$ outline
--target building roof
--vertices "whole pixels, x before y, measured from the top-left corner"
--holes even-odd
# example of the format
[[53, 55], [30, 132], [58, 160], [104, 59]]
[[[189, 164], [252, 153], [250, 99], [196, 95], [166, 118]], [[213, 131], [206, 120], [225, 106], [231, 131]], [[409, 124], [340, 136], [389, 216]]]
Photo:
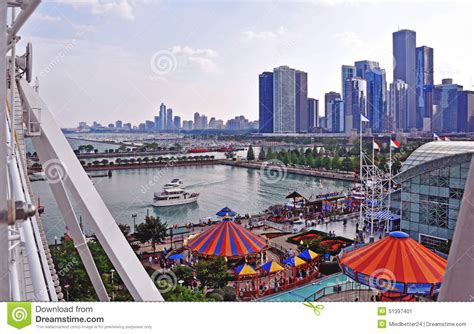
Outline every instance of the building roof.
[[474, 153], [474, 141], [434, 141], [425, 144], [416, 149], [402, 165], [401, 172], [404, 172], [412, 168], [425, 163], [439, 159], [467, 153]]

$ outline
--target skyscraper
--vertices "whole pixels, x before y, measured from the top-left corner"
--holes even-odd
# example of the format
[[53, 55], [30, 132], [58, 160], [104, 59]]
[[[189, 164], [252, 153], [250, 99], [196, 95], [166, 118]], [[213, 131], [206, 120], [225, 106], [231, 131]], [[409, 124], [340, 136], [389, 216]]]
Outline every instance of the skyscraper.
[[444, 132], [444, 133], [457, 132], [461, 129], [466, 129], [467, 118], [467, 114], [458, 106], [463, 87], [453, 83], [452, 79], [443, 79], [441, 85], [435, 85], [433, 91], [433, 105], [435, 106], [432, 121], [433, 131]]
[[345, 88], [345, 82], [346, 80], [356, 76], [356, 67], [351, 65], [342, 65], [341, 70], [341, 89], [342, 97], [344, 100], [345, 93], [346, 95]]
[[431, 123], [432, 111], [432, 90], [434, 82], [433, 67], [433, 49], [426, 46], [416, 47], [416, 126], [419, 130], [424, 128], [424, 123]]
[[160, 122], [160, 117], [158, 116], [154, 116], [154, 130], [156, 131], [161, 130], [160, 126], [161, 120]]
[[361, 114], [365, 115], [367, 118], [367, 84], [366, 80], [356, 77], [346, 80], [346, 100], [344, 100], [344, 108], [345, 118], [344, 125], [345, 133], [349, 135], [353, 129], [359, 130], [360, 126]]
[[307, 84], [308, 80], [307, 73], [302, 71], [297, 70], [295, 73], [295, 112], [296, 132], [301, 133], [308, 132], [308, 95]]
[[375, 132], [382, 132], [386, 123], [387, 114], [386, 113], [386, 103], [387, 98], [386, 77], [385, 70], [377, 67], [370, 68], [365, 72], [364, 77], [367, 83], [367, 114], [370, 121], [369, 126]]
[[318, 100], [313, 98], [308, 98], [308, 131], [312, 131], [319, 126], [319, 107]]
[[194, 129], [202, 129], [201, 125], [201, 121], [199, 112], [195, 112], [194, 115]]
[[273, 72], [264, 72], [259, 75], [259, 133], [273, 133]]
[[273, 129], [275, 133], [294, 133], [296, 130], [296, 107], [295, 76], [295, 70], [290, 68], [287, 66], [281, 66], [274, 69], [273, 76]]
[[404, 125], [406, 124], [407, 114], [407, 84], [402, 80], [396, 80], [390, 84], [389, 99], [388, 107], [389, 111], [389, 120], [388, 122], [389, 128], [386, 130], [390, 131], [404, 129]]
[[336, 99], [340, 99], [341, 97], [340, 93], [334, 92], [332, 91], [325, 94], [325, 98], [324, 103], [325, 103], [324, 108], [325, 128], [329, 131], [333, 131], [331, 130], [332, 128], [331, 121], [329, 120], [332, 116], [331, 111], [332, 113], [332, 106], [329, 106], [331, 102]]
[[173, 112], [171, 108], [168, 108], [166, 114], [166, 129], [170, 130], [173, 129]]
[[173, 127], [176, 131], [177, 130], [181, 129], [181, 117], [179, 116], [174, 116], [173, 123]]
[[336, 133], [344, 132], [344, 125], [345, 121], [344, 110], [344, 102], [341, 98], [337, 98], [329, 102], [329, 113], [327, 119], [327, 125], [328, 131]]
[[467, 118], [467, 123], [466, 130], [462, 130], [462, 128], [461, 127], [460, 131], [474, 132], [474, 91], [464, 91], [461, 93], [459, 106], [461, 109], [463, 114], [465, 114]]
[[118, 129], [121, 129], [122, 127], [122, 122], [121, 120], [117, 120], [115, 123], [115, 127]]
[[393, 33], [393, 49], [394, 63], [393, 80], [403, 80], [407, 85], [407, 117], [403, 126], [404, 131], [416, 127], [416, 50], [416, 32], [409, 30], [400, 30]]
[[163, 104], [165, 103], [161, 103], [160, 107], [159, 118], [159, 123], [158, 130], [162, 130], [166, 129], [166, 123], [167, 125], [166, 116], [166, 105]]

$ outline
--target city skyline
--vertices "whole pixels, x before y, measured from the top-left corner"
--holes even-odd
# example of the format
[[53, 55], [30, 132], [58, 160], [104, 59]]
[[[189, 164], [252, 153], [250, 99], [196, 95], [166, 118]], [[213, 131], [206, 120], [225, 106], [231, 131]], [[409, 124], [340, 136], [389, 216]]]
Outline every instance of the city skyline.
[[[428, 45], [436, 49], [435, 66], [437, 70], [435, 85], [448, 76], [467, 89], [472, 89], [472, 49], [465, 45], [470, 33], [467, 19], [469, 4], [454, 6], [435, 4], [428, 8], [422, 4], [385, 4], [349, 3], [343, 6], [330, 5], [326, 2], [306, 4], [270, 3], [245, 3], [233, 4], [203, 3], [187, 5], [151, 2], [139, 6], [133, 2], [127, 13], [112, 9], [99, 13], [89, 4], [67, 4], [62, 1], [43, 3], [25, 31], [23, 41], [42, 41], [41, 47], [35, 48], [34, 73], [40, 77], [40, 92], [64, 127], [74, 126], [81, 120], [107, 122], [111, 113], [116, 115], [115, 119], [129, 118], [132, 123], [154, 116], [161, 100], [166, 100], [186, 119], [191, 119], [194, 112], [212, 114], [219, 118], [228, 118], [232, 115], [243, 115], [251, 120], [258, 117], [258, 92], [255, 88], [256, 75], [263, 69], [286, 65], [308, 72], [308, 95], [322, 101], [325, 92], [341, 90], [340, 64], [349, 64], [355, 59], [372, 59], [380, 62], [380, 67], [387, 71], [387, 82], [392, 82], [391, 47], [390, 33], [404, 27], [418, 32], [417, 45]], [[150, 67], [150, 60], [160, 51], [173, 55], [176, 62], [172, 72], [163, 76], [157, 75]], [[163, 15], [163, 24], [189, 21], [171, 36], [162, 36], [143, 29], [151, 24], [156, 15]], [[353, 24], [362, 18], [371, 16], [371, 24], [367, 26]], [[226, 41], [217, 37], [216, 31], [227, 36]], [[57, 96], [60, 82], [65, 94]], [[329, 17], [347, 17], [347, 20], [330, 20]], [[215, 16], [220, 18], [211, 24], [207, 18]], [[205, 23], [196, 23], [193, 12]], [[428, 17], [422, 21], [413, 19], [421, 15]], [[456, 25], [438, 24], [456, 20]], [[401, 15], [408, 10], [414, 15]]]

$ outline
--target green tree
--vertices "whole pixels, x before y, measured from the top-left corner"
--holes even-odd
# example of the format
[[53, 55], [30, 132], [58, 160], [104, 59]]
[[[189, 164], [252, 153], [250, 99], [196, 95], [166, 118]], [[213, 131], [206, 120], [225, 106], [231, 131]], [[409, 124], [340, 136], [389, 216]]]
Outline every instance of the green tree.
[[264, 161], [266, 157], [265, 156], [265, 150], [262, 148], [261, 148], [258, 156], [258, 160], [260, 161]]
[[248, 149], [247, 156], [247, 160], [249, 161], [253, 161], [255, 160], [255, 156], [254, 152], [253, 147], [251, 144]]
[[331, 164], [331, 161], [329, 157], [328, 156], [324, 156], [321, 160], [321, 167], [327, 169], [329, 169]]
[[123, 234], [126, 238], [129, 236], [130, 232], [130, 226], [125, 224], [118, 224], [119, 228]]
[[160, 243], [166, 237], [167, 233], [167, 227], [166, 223], [162, 223], [159, 217], [147, 216], [146, 215], [145, 222], [140, 224], [136, 226], [135, 236], [141, 243], [150, 242], [154, 253], [156, 249], [156, 243]]
[[352, 160], [348, 157], [346, 156], [342, 161], [342, 169], [345, 171], [351, 171], [352, 169]]
[[193, 291], [189, 288], [181, 285], [171, 286], [168, 282], [164, 281], [160, 281], [157, 287], [160, 291], [165, 301], [212, 301], [212, 299], [206, 297], [202, 291], [197, 289]]
[[190, 286], [193, 278], [193, 274], [191, 268], [190, 268], [186, 266], [177, 266], [172, 269], [172, 270], [174, 274], [175, 274], [178, 281], [183, 279], [184, 283], [182, 283], [186, 286]]
[[341, 165], [340, 161], [341, 161], [339, 157], [337, 156], [336, 156], [331, 159], [331, 169], [335, 169], [336, 170], [341, 169]]
[[202, 260], [198, 262], [196, 270], [197, 270], [197, 277], [203, 285], [212, 288], [219, 288], [224, 287], [227, 283], [227, 265], [223, 257], [218, 257], [218, 258], [206, 260]]
[[388, 169], [387, 160], [385, 156], [382, 156], [378, 163], [378, 167], [383, 171], [388, 171]]
[[275, 154], [273, 153], [271, 148], [269, 147], [266, 154], [266, 159], [269, 160], [275, 159]]

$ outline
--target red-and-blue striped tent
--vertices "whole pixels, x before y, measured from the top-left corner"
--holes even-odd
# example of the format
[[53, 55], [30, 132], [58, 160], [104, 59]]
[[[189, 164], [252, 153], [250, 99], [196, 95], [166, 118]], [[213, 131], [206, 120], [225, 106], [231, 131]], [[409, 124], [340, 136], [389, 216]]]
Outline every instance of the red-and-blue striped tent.
[[266, 242], [261, 238], [252, 233], [241, 226], [231, 221], [224, 221], [203, 232], [188, 242], [188, 247], [192, 252], [196, 252], [201, 255], [208, 256], [242, 257], [260, 252], [267, 247]]

